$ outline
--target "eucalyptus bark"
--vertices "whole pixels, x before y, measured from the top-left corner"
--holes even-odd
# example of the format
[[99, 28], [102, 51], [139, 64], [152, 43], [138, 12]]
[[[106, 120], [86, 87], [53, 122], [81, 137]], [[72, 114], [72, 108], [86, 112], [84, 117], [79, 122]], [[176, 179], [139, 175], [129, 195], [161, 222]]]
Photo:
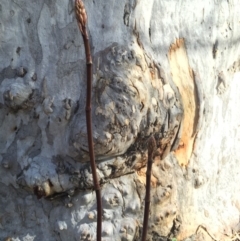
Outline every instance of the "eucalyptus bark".
[[[154, 240], [176, 238], [180, 240], [209, 239], [224, 240], [236, 238], [239, 232], [240, 189], [237, 185], [239, 177], [240, 112], [236, 111], [240, 98], [239, 91], [240, 51], [238, 42], [240, 17], [239, 0], [227, 1], [168, 0], [114, 1], [83, 1], [89, 18], [87, 27], [92, 53], [92, 91], [91, 106], [94, 150], [97, 172], [101, 187], [103, 211], [102, 220], [102, 240], [141, 240], [143, 222], [149, 135], [154, 135], [158, 153], [152, 165], [151, 186], [151, 200], [147, 238]], [[95, 240], [97, 225], [97, 207], [90, 161], [85, 107], [87, 92], [86, 55], [76, 19], [74, 1], [57, 0], [59, 1], [1, 0], [0, 5], [0, 187], [0, 239], [25, 240]]]

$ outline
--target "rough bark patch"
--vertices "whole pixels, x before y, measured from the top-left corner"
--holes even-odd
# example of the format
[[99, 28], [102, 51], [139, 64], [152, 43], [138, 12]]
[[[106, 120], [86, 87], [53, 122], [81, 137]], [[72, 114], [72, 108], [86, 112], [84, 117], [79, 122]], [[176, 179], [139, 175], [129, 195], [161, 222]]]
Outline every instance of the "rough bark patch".
[[187, 165], [191, 156], [195, 138], [198, 113], [197, 93], [194, 81], [194, 75], [192, 70], [189, 65], [188, 58], [185, 47], [184, 39], [177, 39], [175, 43], [170, 46], [168, 54], [169, 61], [171, 70], [172, 78], [174, 82], [177, 86], [181, 95], [184, 109], [183, 128], [182, 135], [178, 149], [175, 152], [178, 161], [180, 165]]

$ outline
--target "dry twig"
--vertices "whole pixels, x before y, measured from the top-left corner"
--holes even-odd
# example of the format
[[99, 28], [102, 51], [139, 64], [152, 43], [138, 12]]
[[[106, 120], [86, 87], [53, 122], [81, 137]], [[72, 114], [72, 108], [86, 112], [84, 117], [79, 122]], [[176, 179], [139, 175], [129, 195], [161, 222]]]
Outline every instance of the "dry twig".
[[143, 226], [142, 237], [142, 241], [146, 241], [148, 224], [149, 215], [150, 203], [150, 199], [151, 181], [152, 164], [153, 162], [154, 154], [156, 150], [156, 141], [154, 137], [155, 136], [151, 136], [148, 141], [148, 159], [146, 175], [146, 187], [145, 204], [144, 215]]
[[87, 90], [86, 113], [87, 131], [88, 139], [89, 153], [90, 157], [90, 161], [92, 172], [94, 188], [96, 193], [97, 205], [97, 241], [101, 241], [102, 223], [102, 208], [101, 191], [99, 181], [97, 176], [95, 159], [93, 143], [92, 128], [91, 104], [92, 79], [92, 61], [90, 47], [90, 43], [86, 27], [87, 20], [87, 16], [85, 8], [83, 3], [82, 0], [75, 0], [75, 9], [78, 25], [82, 35], [84, 43], [86, 57], [87, 73]]

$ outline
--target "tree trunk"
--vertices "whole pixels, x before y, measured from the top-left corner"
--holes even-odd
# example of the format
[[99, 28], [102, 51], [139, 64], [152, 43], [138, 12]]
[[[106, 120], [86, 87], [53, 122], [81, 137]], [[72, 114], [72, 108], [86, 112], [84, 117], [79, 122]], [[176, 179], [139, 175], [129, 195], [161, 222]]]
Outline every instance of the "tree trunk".
[[[240, 102], [240, 64], [239, 53], [240, 1], [195, 1], [140, 0], [119, 1], [90, 0], [84, 1], [88, 17], [88, 28], [93, 58], [92, 120], [94, 147], [97, 165], [97, 172], [101, 185], [103, 209], [102, 241], [140, 240], [142, 229], [145, 198], [147, 150], [149, 137], [153, 135], [158, 146], [152, 169], [151, 186], [151, 200], [147, 240], [167, 240], [175, 238], [179, 240], [234, 240], [239, 230], [240, 188], [237, 184], [239, 175], [240, 113], [236, 104]], [[75, 240], [96, 240], [96, 203], [89, 160], [85, 111], [86, 97], [86, 70], [84, 46], [75, 16], [74, 1], [54, 0], [0, 0], [0, 223], [0, 240], [32, 240], [36, 241]]]

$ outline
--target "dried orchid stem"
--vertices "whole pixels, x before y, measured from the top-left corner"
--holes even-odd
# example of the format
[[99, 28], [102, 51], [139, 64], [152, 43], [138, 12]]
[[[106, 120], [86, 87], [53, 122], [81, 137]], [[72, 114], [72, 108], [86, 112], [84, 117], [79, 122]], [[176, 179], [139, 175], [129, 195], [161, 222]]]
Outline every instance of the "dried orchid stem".
[[146, 189], [145, 202], [144, 217], [143, 222], [142, 241], [146, 241], [148, 225], [149, 214], [150, 204], [150, 199], [151, 181], [152, 163], [153, 163], [154, 153], [156, 149], [156, 141], [154, 137], [155, 136], [151, 136], [148, 141], [148, 159], [146, 175]]
[[91, 104], [92, 79], [92, 61], [90, 47], [89, 38], [87, 32], [86, 26], [87, 20], [87, 16], [85, 8], [83, 3], [82, 0], [75, 0], [75, 9], [78, 25], [82, 35], [84, 43], [86, 57], [87, 73], [87, 93], [86, 110], [85, 108], [86, 114], [87, 130], [90, 161], [92, 173], [94, 188], [96, 193], [97, 207], [97, 241], [101, 241], [102, 223], [102, 208], [101, 191], [99, 181], [97, 175], [95, 159], [93, 143], [92, 128]]

